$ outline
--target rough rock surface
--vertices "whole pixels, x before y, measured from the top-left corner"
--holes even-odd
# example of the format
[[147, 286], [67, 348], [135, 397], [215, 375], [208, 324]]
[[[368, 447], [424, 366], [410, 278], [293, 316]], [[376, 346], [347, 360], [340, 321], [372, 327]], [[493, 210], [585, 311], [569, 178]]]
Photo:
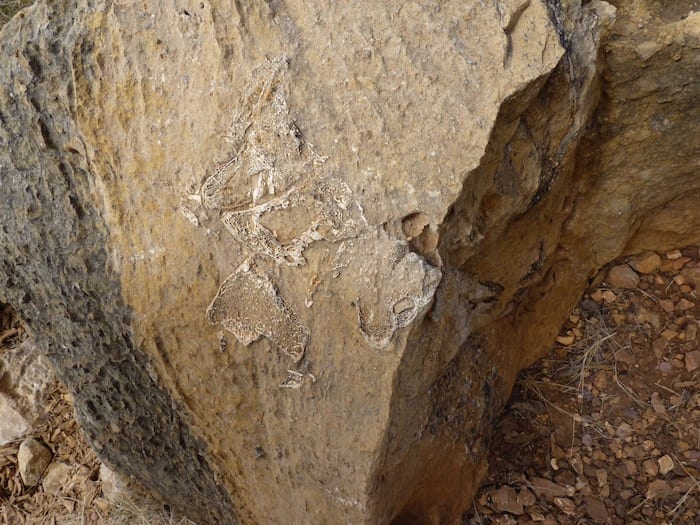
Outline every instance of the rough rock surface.
[[604, 2], [509, 0], [491, 3], [383, 3], [174, 1], [150, 5], [65, 0], [34, 5], [0, 31], [0, 209], [5, 220], [0, 235], [6, 254], [0, 265], [0, 299], [13, 305], [74, 396], [78, 418], [101, 457], [205, 523], [453, 521], [463, 512], [484, 469], [490, 422], [508, 396], [519, 369], [548, 347], [571, 307], [597, 268], [620, 254], [674, 246], [673, 232], [699, 236], [697, 148], [689, 139], [698, 119], [698, 14], [689, 14], [693, 2], [617, 1], [618, 10]]
[[22, 341], [16, 341], [7, 348], [0, 347], [0, 447], [24, 436], [36, 419], [41, 413], [47, 391], [53, 384], [55, 380], [49, 364], [29, 338]]

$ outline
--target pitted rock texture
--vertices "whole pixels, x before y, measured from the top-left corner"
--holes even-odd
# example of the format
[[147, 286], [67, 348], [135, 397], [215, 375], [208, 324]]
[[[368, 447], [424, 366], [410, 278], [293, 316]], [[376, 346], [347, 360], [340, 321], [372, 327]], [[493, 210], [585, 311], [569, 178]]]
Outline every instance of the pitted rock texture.
[[79, 419], [96, 449], [112, 466], [137, 479], [203, 523], [326, 523], [453, 522], [461, 516], [484, 469], [492, 419], [506, 400], [518, 371], [548, 347], [588, 280], [607, 260], [672, 241], [664, 233], [682, 230], [686, 244], [697, 237], [699, 180], [691, 166], [698, 149], [688, 138], [697, 118], [697, 15], [691, 13], [692, 2], [633, 2], [514, 0], [494, 2], [276, 2], [178, 1], [140, 4], [67, 0], [34, 5], [0, 31], [0, 205], [3, 215], [0, 301], [12, 304], [75, 397]]

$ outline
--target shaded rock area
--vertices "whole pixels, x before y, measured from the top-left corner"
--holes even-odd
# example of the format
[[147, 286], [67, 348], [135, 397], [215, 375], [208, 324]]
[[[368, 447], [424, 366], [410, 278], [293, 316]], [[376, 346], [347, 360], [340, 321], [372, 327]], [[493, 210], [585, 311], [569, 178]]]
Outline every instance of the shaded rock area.
[[[152, 5], [64, 0], [36, 3], [0, 30], [0, 207], [4, 221], [0, 230], [0, 300], [12, 305], [74, 399], [77, 418], [97, 453], [117, 470], [137, 480], [201, 523], [448, 523], [460, 519], [486, 469], [493, 421], [508, 397], [519, 371], [545, 352], [585, 288], [604, 264], [620, 255], [667, 249], [700, 240], [698, 148], [692, 140], [698, 123], [699, 17], [692, 2], [511, 0], [491, 3], [313, 3], [164, 2]], [[495, 498], [513, 511], [511, 495], [506, 488]]]
[[[699, 305], [697, 292], [700, 281], [692, 282], [684, 276], [700, 268], [700, 253], [696, 245], [662, 254], [646, 253], [643, 260], [654, 260], [639, 277], [639, 287], [612, 288], [609, 278], [589, 289], [566, 321], [553, 353], [523, 372], [513, 395], [497, 425], [490, 471], [465, 522], [471, 525], [482, 524], [648, 524], [697, 523], [700, 518], [700, 390], [697, 364]], [[638, 256], [626, 262], [638, 268]]]

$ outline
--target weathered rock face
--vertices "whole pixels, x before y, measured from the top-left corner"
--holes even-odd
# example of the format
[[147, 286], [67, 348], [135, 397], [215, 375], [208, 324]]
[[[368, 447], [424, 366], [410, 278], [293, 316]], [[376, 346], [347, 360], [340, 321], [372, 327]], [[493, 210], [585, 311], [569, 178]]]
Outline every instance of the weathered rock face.
[[622, 253], [674, 244], [671, 230], [688, 242], [700, 239], [695, 198], [700, 192], [693, 128], [698, 120], [698, 14], [689, 14], [692, 3], [620, 2], [617, 11], [611, 4], [522, 0], [487, 4], [290, 2], [182, 2], [143, 4], [74, 1], [39, 3], [0, 32], [0, 175], [3, 222], [0, 300], [13, 304], [74, 395], [79, 420], [102, 457], [205, 523], [453, 522], [465, 508], [483, 470], [491, 420], [508, 395], [519, 370], [547, 347], [588, 279], [602, 264]]

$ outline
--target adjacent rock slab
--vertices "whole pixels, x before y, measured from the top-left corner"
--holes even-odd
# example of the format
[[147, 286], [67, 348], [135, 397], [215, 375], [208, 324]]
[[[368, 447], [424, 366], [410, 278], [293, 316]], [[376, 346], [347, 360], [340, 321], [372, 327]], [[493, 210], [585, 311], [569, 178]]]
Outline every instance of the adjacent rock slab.
[[[606, 3], [524, 1], [367, 4], [286, 1], [267, 3], [193, 2], [136, 4], [65, 0], [38, 3], [0, 31], [0, 209], [3, 216], [0, 300], [13, 304], [73, 395], [79, 420], [100, 456], [203, 523], [327, 523], [456, 522], [485, 469], [491, 425], [521, 369], [547, 348], [590, 276], [617, 255], [655, 249], [677, 225], [667, 203], [674, 202], [685, 211], [685, 224], [695, 224], [700, 183], [687, 169], [688, 148], [671, 142], [667, 130], [688, 132], [697, 110], [696, 55], [666, 56], [694, 46], [694, 22], [683, 2], [648, 19], [661, 27], [667, 46], [652, 53], [624, 1], [618, 10]], [[652, 12], [662, 5], [640, 3]]]
[[43, 414], [45, 397], [47, 393], [55, 384], [56, 380], [45, 356], [41, 354], [39, 350], [31, 339], [26, 339], [13, 346], [0, 348], [0, 445], [23, 437], [37, 417]]

